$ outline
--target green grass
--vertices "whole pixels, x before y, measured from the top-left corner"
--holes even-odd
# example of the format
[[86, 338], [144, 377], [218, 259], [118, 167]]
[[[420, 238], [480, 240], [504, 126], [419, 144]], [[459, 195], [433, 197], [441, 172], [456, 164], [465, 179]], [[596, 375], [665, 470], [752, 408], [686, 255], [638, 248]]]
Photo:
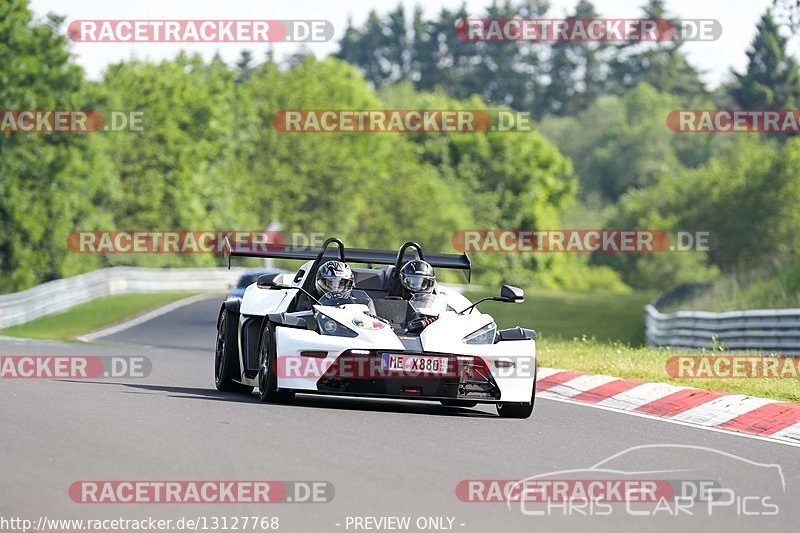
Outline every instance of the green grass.
[[787, 308], [800, 308], [800, 261], [737, 275], [731, 274], [718, 279], [708, 288], [681, 301], [673, 302], [664, 309], [669, 312], [680, 310], [699, 310], [716, 312], [737, 310]]
[[710, 390], [715, 390], [795, 402], [800, 402], [800, 380], [795, 378], [749, 379], [744, 378], [732, 379], [675, 379], [668, 376], [666, 369], [666, 363], [670, 357], [678, 355], [720, 355], [708, 352], [704, 354], [683, 352], [678, 350], [640, 348], [627, 346], [619, 343], [603, 343], [589, 339], [573, 340], [572, 341], [546, 340], [539, 344], [537, 352], [539, 366], [582, 371], [590, 373], [603, 374], [619, 377], [661, 382]]
[[[616, 341], [633, 345], [644, 344], [644, 306], [652, 300], [655, 293], [624, 293], [597, 291], [582, 292], [526, 291], [524, 304], [487, 302], [480, 305], [481, 311], [493, 315], [499, 327], [513, 327], [518, 325], [535, 329], [543, 340], [593, 337], [601, 341]], [[474, 302], [480, 297], [495, 295], [497, 292], [469, 292], [464, 294]]]
[[26, 323], [0, 330], [0, 335], [41, 339], [69, 340], [80, 335], [101, 329], [174, 301], [194, 295], [190, 292], [171, 292], [169, 293], [151, 293], [118, 295], [101, 298], [75, 307], [64, 312], [48, 316]]
[[[518, 325], [535, 329], [539, 332], [538, 361], [540, 366], [550, 367], [650, 381], [771, 398], [788, 401], [800, 401], [800, 382], [796, 379], [675, 379], [668, 376], [665, 365], [670, 357], [689, 353], [676, 350], [642, 348], [644, 340], [644, 306], [654, 297], [653, 293], [570, 292], [526, 291], [526, 301], [521, 304], [511, 304], [488, 302], [481, 304], [481, 310], [493, 315], [499, 327], [512, 327]], [[464, 294], [473, 300], [496, 293], [474, 291]]]

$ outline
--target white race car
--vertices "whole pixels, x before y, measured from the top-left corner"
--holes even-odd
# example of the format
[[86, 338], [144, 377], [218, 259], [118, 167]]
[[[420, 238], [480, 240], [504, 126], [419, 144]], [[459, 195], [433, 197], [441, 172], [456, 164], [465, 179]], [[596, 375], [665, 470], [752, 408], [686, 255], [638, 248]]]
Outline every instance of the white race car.
[[[319, 248], [235, 249], [228, 246], [230, 256], [307, 260], [294, 274], [267, 274], [246, 288], [242, 297], [228, 297], [219, 311], [215, 352], [215, 383], [220, 391], [251, 393], [256, 386], [264, 402], [289, 402], [299, 393], [441, 401], [447, 407], [472, 407], [480, 403], [494, 403], [501, 418], [528, 418], [533, 411], [536, 371], [536, 331], [519, 327], [499, 331], [492, 317], [477, 310], [476, 306], [485, 299], [513, 303], [523, 302], [523, 290], [504, 284], [500, 296], [485, 298], [474, 304], [456, 291], [437, 285], [433, 293], [408, 300], [399, 295], [399, 272], [409, 251], [435, 268], [466, 270], [470, 279], [470, 261], [466, 254], [424, 254], [419, 244], [408, 242], [397, 251], [346, 249], [339, 239], [330, 238]], [[315, 297], [314, 282], [318, 266], [331, 259], [367, 266], [353, 269], [355, 285], [349, 298], [332, 293]]]

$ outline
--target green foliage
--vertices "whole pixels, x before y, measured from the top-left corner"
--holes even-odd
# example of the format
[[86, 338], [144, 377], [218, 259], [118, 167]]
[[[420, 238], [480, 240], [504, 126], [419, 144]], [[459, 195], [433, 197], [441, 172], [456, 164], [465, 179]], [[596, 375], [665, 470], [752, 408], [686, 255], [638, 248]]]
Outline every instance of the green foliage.
[[[104, 214], [95, 212], [94, 203], [103, 201], [105, 194], [100, 171], [102, 155], [98, 154], [88, 136], [76, 135], [11, 133], [0, 136], [0, 292], [8, 291], [74, 273], [79, 268], [90, 268], [96, 262], [90, 258], [80, 267], [66, 250], [66, 237], [75, 225], [93, 225], [109, 219]], [[58, 33], [62, 20], [51, 16], [44, 21], [34, 21], [25, 1], [12, 0], [0, 3], [0, 99], [3, 109], [81, 109], [79, 95], [84, 82], [81, 69], [72, 64], [66, 46], [66, 38]]]
[[723, 276], [701, 292], [693, 293], [690, 298], [672, 303], [667, 310], [683, 309], [688, 310], [723, 311], [755, 309], [800, 308], [800, 262], [796, 261], [786, 264], [775, 264], [744, 273], [734, 273]]
[[797, 62], [788, 55], [786, 48], [788, 39], [780, 33], [780, 28], [769, 9], [762, 17], [757, 27], [757, 33], [747, 54], [749, 61], [746, 73], [734, 73], [737, 83], [731, 90], [731, 95], [742, 109], [754, 110], [775, 109], [794, 109], [800, 102], [800, 72]]
[[258, 68], [244, 87], [247, 101], [255, 102], [256, 112], [246, 129], [262, 130], [260, 149], [249, 151], [240, 162], [245, 168], [255, 169], [245, 203], [246, 209], [259, 213], [261, 220], [280, 220], [286, 231], [324, 232], [339, 235], [353, 246], [396, 246], [409, 239], [420, 240], [431, 249], [446, 249], [455, 230], [469, 224], [472, 214], [462, 206], [460, 187], [444, 182], [437, 168], [420, 160], [417, 146], [403, 134], [303, 134], [277, 133], [271, 126], [273, 115], [280, 109], [376, 109], [385, 107], [353, 68], [333, 59], [322, 61], [308, 59], [290, 71], [281, 74], [271, 64]]
[[[711, 231], [714, 238], [711, 252], [673, 252], [645, 255], [592, 257], [592, 264], [613, 266], [626, 282], [638, 287], [667, 288], [675, 284], [714, 280], [721, 271], [743, 271], [773, 259], [797, 256], [796, 195], [797, 182], [793, 148], [779, 154], [751, 139], [732, 140], [732, 136], [676, 134], [665, 126], [669, 112], [683, 108], [708, 109], [714, 107], [697, 70], [688, 63], [679, 38], [655, 43], [632, 41], [619, 44], [567, 42], [543, 43], [462, 43], [454, 39], [452, 25], [464, 12], [444, 10], [432, 20], [423, 20], [418, 9], [409, 28], [396, 23], [400, 8], [383, 18], [373, 12], [364, 27], [349, 27], [350, 37], [339, 56], [359, 67], [384, 94], [393, 92], [392, 83], [404, 80], [421, 89], [438, 87], [461, 99], [476, 94], [484, 99], [545, 115], [538, 129], [571, 159], [580, 184], [579, 203], [568, 214], [591, 205], [597, 215], [570, 218], [590, 222], [596, 227], [643, 228], [677, 231]], [[795, 108], [800, 81], [796, 62], [786, 53], [786, 42], [769, 12], [760, 21], [746, 72], [716, 92], [713, 100], [723, 107], [739, 106], [746, 109]], [[525, 214], [502, 202], [492, 203], [497, 187], [472, 167], [486, 169], [481, 149], [491, 141], [489, 136], [455, 143], [469, 148], [455, 151], [450, 143], [424, 144], [424, 157], [458, 176], [466, 183], [476, 222], [493, 227]], [[477, 269], [497, 273], [496, 278], [551, 286], [575, 277], [556, 274], [580, 268], [580, 264], [558, 256], [497, 256], [476, 258]], [[549, 7], [541, 2], [496, 2], [486, 9], [486, 17], [545, 16]], [[559, 217], [557, 211], [528, 200], [532, 216], [521, 225], [543, 228]], [[642, 8], [642, 17], [670, 19], [665, 0], [649, 0]], [[580, 0], [570, 16], [577, 18], [598, 16], [590, 0]], [[394, 55], [386, 51], [393, 47], [405, 51]], [[495, 163], [492, 175], [504, 174]], [[570, 200], [548, 205], [570, 206]], [[507, 227], [518, 227], [521, 221], [516, 219]], [[370, 67], [380, 63], [382, 72]]]
[[[117, 132], [103, 136], [102, 141], [113, 167], [106, 177], [106, 185], [115, 192], [110, 201], [100, 207], [113, 213], [116, 227], [129, 230], [202, 229], [212, 228], [227, 229], [226, 225], [234, 222], [230, 212], [235, 209], [234, 193], [239, 192], [236, 181], [226, 175], [226, 157], [233, 147], [232, 123], [230, 118], [235, 115], [236, 74], [217, 58], [207, 65], [199, 57], [181, 54], [174, 60], [157, 64], [135, 61], [112, 65], [94, 90], [102, 96], [104, 106], [108, 108], [140, 111], [143, 117], [143, 132]], [[179, 258], [167, 256], [110, 257], [108, 263], [160, 265], [212, 265], [215, 259], [202, 255], [187, 255]]]
[[685, 167], [696, 167], [706, 162], [729, 142], [725, 136], [699, 136], [677, 135], [666, 127], [666, 118], [670, 112], [682, 106], [677, 97], [659, 92], [647, 84], [642, 84], [627, 92], [623, 98], [611, 97], [599, 98], [585, 111], [573, 117], [545, 118], [538, 128], [559, 147], [572, 160], [582, 185], [581, 196], [597, 193], [607, 201], [615, 201], [628, 190], [651, 186], [661, 175], [677, 173]]
[[707, 230], [716, 236], [711, 256], [712, 261], [726, 271], [745, 270], [796, 254], [800, 247], [800, 212], [797, 208], [800, 197], [800, 141], [792, 140], [780, 151], [745, 138], [736, 143], [726, 157], [703, 168], [684, 173], [686, 182], [693, 185], [691, 189], [684, 184], [683, 203], [680, 208], [682, 222], [686, 227]]
[[[452, 191], [462, 191], [460, 202], [470, 208], [475, 225], [461, 229], [557, 229], [561, 226], [557, 212], [572, 201], [577, 186], [572, 167], [555, 146], [537, 132], [490, 132], [484, 135], [459, 135], [447, 136], [419, 135], [411, 137], [418, 143], [422, 160], [438, 168]], [[623, 291], [627, 288], [612, 271], [600, 269], [595, 272], [587, 266], [586, 258], [564, 254], [476, 253], [472, 255], [476, 277], [482, 283], [506, 282], [541, 287], [567, 287], [579, 289], [600, 288], [607, 290]], [[392, 106], [400, 108], [419, 107], [429, 109], [486, 109], [476, 97], [466, 103], [450, 98], [442, 90], [431, 93], [416, 93], [411, 85], [406, 83], [387, 87], [380, 91], [381, 99]]]
[[[463, 5], [456, 10], [442, 9], [437, 18], [425, 20], [419, 7], [414, 12], [410, 26], [406, 24], [402, 4], [383, 17], [372, 11], [362, 26], [356, 27], [350, 22], [340, 43], [338, 57], [356, 66], [374, 86], [379, 87], [398, 82], [412, 82], [417, 89], [429, 91], [444, 87], [454, 98], [465, 99], [477, 94], [485, 100], [511, 106], [519, 110], [530, 110], [539, 106], [538, 99], [542, 85], [542, 72], [545, 67], [540, 56], [546, 49], [546, 44], [527, 42], [469, 42], [460, 39], [454, 29], [459, 20], [472, 16]], [[487, 18], [544, 17], [549, 5], [543, 0], [493, 1], [486, 11]]]
[[[6, 194], [0, 204], [9, 229], [1, 236], [5, 291], [24, 288], [72, 269], [76, 272], [101, 265], [132, 264], [151, 266], [214, 265], [221, 259], [201, 254], [79, 256], [65, 251], [66, 236], [72, 231], [102, 229], [149, 230], [260, 230], [276, 219], [287, 232], [316, 232], [342, 237], [349, 246], [393, 248], [408, 240], [418, 240], [427, 250], [450, 251], [453, 232], [479, 225], [514, 229], [557, 225], [557, 209], [574, 196], [575, 184], [570, 163], [538, 133], [418, 134], [282, 133], [272, 126], [273, 117], [281, 109], [378, 109], [388, 107], [473, 109], [485, 107], [478, 101], [463, 102], [439, 93], [418, 93], [412, 89], [386, 94], [386, 102], [369, 87], [356, 69], [337, 59], [293, 58], [291, 67], [283, 70], [270, 61], [254, 66], [246, 53], [236, 68], [181, 53], [175, 59], [156, 63], [132, 60], [110, 66], [99, 83], [84, 83], [81, 72], [70, 65], [62, 37], [53, 41], [57, 65], [70, 73], [62, 100], [49, 100], [54, 94], [42, 85], [43, 104], [29, 103], [27, 107], [99, 108], [142, 112], [144, 131], [95, 133], [90, 135], [3, 136], [2, 186]], [[513, 277], [532, 275], [554, 284], [553, 264], [517, 258], [498, 275]], [[14, 74], [18, 64], [7, 67]]]
[[[213, 265], [220, 259], [204, 255], [91, 256], [68, 253], [65, 240], [75, 230], [260, 229], [276, 219], [286, 232], [319, 232], [341, 236], [351, 246], [393, 247], [413, 238], [430, 250], [449, 251], [453, 233], [460, 229], [559, 229], [565, 214], [572, 228], [605, 227], [712, 232], [711, 253], [617, 254], [591, 258], [575, 254], [473, 254], [476, 276], [481, 283], [511, 282], [536, 287], [626, 290], [628, 286], [655, 288], [698, 281], [796, 259], [800, 244], [800, 141], [790, 141], [780, 149], [751, 137], [675, 134], [664, 125], [669, 112], [682, 107], [712, 108], [707, 92], [677, 42], [610, 44], [606, 43], [466, 42], [457, 39], [453, 24], [467, 15], [466, 7], [444, 11], [427, 21], [418, 7], [408, 18], [402, 4], [384, 16], [373, 12], [362, 26], [348, 26], [338, 57], [319, 60], [301, 50], [280, 66], [270, 58], [258, 65], [246, 50], [234, 66], [182, 53], [162, 63], [132, 60], [109, 66], [100, 82], [89, 82], [72, 62], [60, 19], [33, 20], [24, 0], [9, 0], [0, 4], [0, 100], [6, 109], [88, 109], [141, 111], [145, 131], [74, 134], [17, 134], [0, 136], [0, 292], [14, 291], [47, 280], [115, 263], [160, 266]], [[461, 134], [295, 134], [277, 132], [271, 121], [280, 109], [484, 109], [501, 107], [547, 114], [536, 132]], [[760, 21], [747, 70], [714, 96], [717, 103], [735, 102], [747, 109], [797, 106], [800, 75], [769, 12]], [[485, 15], [492, 18], [545, 17], [550, 6], [542, 0], [492, 2]], [[651, 0], [643, 9], [645, 17], [667, 17], [663, 0]], [[597, 14], [590, 0], [579, 0], [571, 16], [588, 17]]]
[[[613, 51], [606, 41], [569, 41], [565, 40], [552, 43], [548, 72], [550, 81], [543, 90], [540, 107], [544, 113], [562, 116], [569, 116], [584, 110], [601, 95], [605, 92], [607, 84], [604, 69], [609, 53]], [[579, 0], [573, 13], [567, 18], [576, 19], [585, 19], [598, 18], [599, 15], [589, 0]]]
[[[622, 94], [644, 82], [661, 92], [672, 94], [682, 102], [689, 103], [706, 97], [708, 93], [698, 71], [689, 64], [681, 49], [684, 44], [677, 33], [671, 40], [658, 41], [654, 43], [640, 40], [634, 40], [617, 45], [617, 53], [609, 60], [610, 74], [608, 78], [609, 91], [613, 94]], [[669, 19], [664, 0], [650, 0], [643, 8], [642, 19]], [[678, 27], [678, 21], [673, 21], [673, 26]]]
[[[735, 140], [730, 149], [701, 168], [682, 171], [673, 175], [663, 175], [653, 187], [628, 193], [622, 197], [611, 222], [615, 227], [634, 228], [655, 228], [678, 231], [702, 231], [711, 233], [711, 250], [704, 259], [702, 252], [690, 253], [657, 254], [652, 258], [639, 256], [598, 258], [597, 263], [612, 264], [623, 273], [623, 279], [634, 286], [664, 286], [657, 281], [664, 278], [671, 284], [708, 281], [715, 276], [706, 263], [725, 272], [741, 274], [749, 270], [796, 257], [800, 246], [800, 215], [797, 208], [800, 198], [800, 140], [789, 141], [780, 151], [751, 137], [740, 137]], [[666, 265], [647, 267], [647, 261], [667, 261], [670, 255], [674, 256], [673, 275], [665, 278]]]
[[[416, 9], [409, 27], [401, 4], [383, 17], [373, 10], [361, 27], [349, 21], [336, 56], [356, 66], [375, 87], [406, 81], [423, 91], [444, 88], [454, 97], [463, 99], [478, 95], [487, 101], [533, 112], [535, 116], [572, 114], [584, 110], [601, 95], [621, 95], [644, 82], [662, 91], [674, 94], [684, 103], [709, 96], [697, 70], [688, 63], [679, 40], [661, 41], [656, 43], [632, 41], [614, 45], [604, 42], [557, 42], [515, 41], [468, 42], [459, 39], [454, 29], [460, 19], [477, 16], [467, 12], [465, 5], [456, 10], [443, 9], [435, 19], [424, 20], [420, 9]], [[498, 19], [562, 17], [561, 13], [549, 13], [551, 5], [543, 0], [495, 0], [486, 9], [482, 17]], [[569, 18], [585, 19], [599, 16], [591, 0], [579, 0]], [[663, 0], [651, 0], [643, 9], [643, 18], [666, 18]]]

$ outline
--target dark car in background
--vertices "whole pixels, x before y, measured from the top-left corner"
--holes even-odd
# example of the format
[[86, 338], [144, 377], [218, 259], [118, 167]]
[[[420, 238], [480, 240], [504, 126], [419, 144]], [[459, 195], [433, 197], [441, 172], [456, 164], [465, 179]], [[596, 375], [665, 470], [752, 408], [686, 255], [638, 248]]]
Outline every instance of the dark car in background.
[[243, 295], [246, 288], [253, 283], [255, 283], [260, 275], [285, 273], [286, 271], [282, 269], [272, 268], [264, 268], [262, 269], [257, 269], [249, 270], [242, 274], [235, 285], [230, 292], [229, 296], [241, 298]]

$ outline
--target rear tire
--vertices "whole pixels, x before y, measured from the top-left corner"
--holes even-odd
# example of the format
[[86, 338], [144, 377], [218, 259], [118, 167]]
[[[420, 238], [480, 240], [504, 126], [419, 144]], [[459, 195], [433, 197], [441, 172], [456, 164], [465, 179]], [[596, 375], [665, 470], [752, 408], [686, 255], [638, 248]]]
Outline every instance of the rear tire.
[[440, 400], [441, 404], [446, 407], [452, 407], [471, 408], [477, 406], [477, 402], [466, 400], [460, 400], [455, 399], [451, 400]]
[[215, 383], [217, 390], [225, 392], [233, 392], [245, 394], [251, 394], [254, 387], [240, 384], [232, 380], [240, 377], [238, 355], [236, 338], [237, 334], [236, 322], [233, 315], [225, 308], [220, 315], [217, 327], [217, 338], [215, 346]]
[[530, 403], [500, 403], [496, 404], [497, 413], [501, 418], [520, 419], [526, 419], [530, 417], [533, 411], [534, 407], [536, 391], [536, 378], [538, 371], [538, 364], [534, 372], [533, 386]]
[[294, 391], [286, 390], [278, 390], [277, 383], [277, 358], [268, 322], [265, 322], [262, 332], [260, 347], [260, 359], [258, 380], [259, 386], [259, 396], [262, 402], [271, 403], [291, 403], [295, 395]]

